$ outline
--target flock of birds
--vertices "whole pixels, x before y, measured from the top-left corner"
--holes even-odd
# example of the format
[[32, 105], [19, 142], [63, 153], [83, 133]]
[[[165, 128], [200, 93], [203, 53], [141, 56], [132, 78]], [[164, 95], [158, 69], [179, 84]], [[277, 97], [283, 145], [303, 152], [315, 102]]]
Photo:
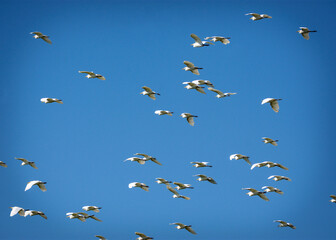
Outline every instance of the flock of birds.
[[[205, 95], [204, 86], [208, 86], [208, 90], [217, 93], [216, 98], [224, 98], [237, 94], [235, 93], [223, 93], [222, 91], [215, 89], [213, 84], [207, 80], [196, 80], [189, 82], [183, 82], [187, 90], [193, 89]], [[163, 178], [156, 178], [156, 183], [165, 185], [168, 191], [173, 192], [173, 198], [181, 198], [186, 200], [190, 200], [190, 198], [182, 195], [177, 191], [194, 188], [190, 184], [168, 181]], [[77, 219], [83, 222], [90, 218], [97, 221], [101, 221], [94, 214], [90, 215], [87, 212], [92, 211], [96, 213], [100, 212], [101, 207], [93, 206], [83, 206], [82, 208], [85, 212], [70, 212], [66, 213], [66, 217], [70, 219]], [[268, 161], [252, 164], [248, 156], [240, 154], [232, 154], [229, 160], [244, 160], [247, 164], [251, 165], [251, 170], [256, 168], [267, 167], [269, 168], [278, 167], [284, 170], [288, 170], [288, 168], [278, 163]], [[209, 46], [216, 42], [220, 42], [226, 45], [230, 43], [229, 37], [215, 36], [203, 38], [207, 41], [202, 41], [196, 34], [189, 35], [196, 41], [191, 44], [194, 48]], [[270, 199], [265, 195], [271, 192], [277, 193], [282, 195], [283, 191], [275, 187], [269, 186], [263, 186], [260, 191], [253, 188], [242, 188], [242, 190], [248, 190], [247, 196], [257, 196], [266, 201]], [[47, 220], [47, 216], [41, 211], [31, 210], [15, 206], [11, 207], [10, 217], [18, 214], [25, 217], [30, 216], [40, 216]], [[136, 162], [142, 165], [149, 161], [162, 165], [156, 158], [146, 154], [136, 152], [135, 157], [128, 158], [124, 161]], [[279, 112], [279, 98], [266, 98], [261, 101], [261, 105], [269, 103], [271, 107], [276, 113]], [[47, 190], [45, 186], [46, 182], [37, 180], [34, 180], [27, 183], [25, 190], [26, 191], [36, 185], [43, 193]], [[204, 68], [198, 67], [188, 61], [184, 61], [185, 67], [182, 69], [200, 76], [199, 70]], [[142, 86], [143, 91], [140, 94], [147, 96], [156, 101], [156, 95], [161, 95], [146, 86]], [[169, 225], [175, 225], [177, 229], [184, 229], [193, 234], [196, 234], [191, 225], [186, 225], [182, 223], [176, 222]], [[142, 190], [149, 191], [149, 186], [144, 183], [138, 182], [130, 182], [128, 188], [141, 188]], [[266, 14], [248, 13], [253, 21], [273, 18]], [[87, 74], [86, 78], [96, 78], [102, 80], [106, 80], [103, 75], [87, 71], [79, 71], [79, 73]], [[32, 32], [34, 39], [41, 39], [50, 44], [52, 43], [48, 36], [38, 32]], [[186, 119], [191, 126], [194, 126], [194, 118], [199, 117], [189, 113], [183, 113], [179, 116]], [[214, 179], [203, 174], [196, 175], [198, 181], [207, 181], [213, 184], [218, 184]], [[309, 33], [314, 32], [305, 27], [301, 27], [297, 32], [302, 35], [305, 39], [309, 40]], [[57, 103], [64, 104], [61, 99], [45, 97], [41, 99], [42, 103]], [[21, 166], [28, 165], [35, 169], [38, 169], [34, 162], [31, 162], [24, 158], [14, 158], [21, 161]], [[208, 162], [191, 162], [195, 168], [213, 167]], [[292, 224], [282, 220], [273, 220], [279, 223], [278, 227], [288, 227], [295, 229], [296, 227]], [[267, 178], [276, 181], [282, 180], [291, 181], [287, 176], [273, 175]], [[263, 143], [277, 146], [278, 141], [264, 136]], [[154, 114], [161, 115], [167, 115], [172, 116], [174, 112], [166, 110], [156, 110]], [[139, 240], [153, 239], [153, 238], [139, 232], [135, 232]], [[336, 195], [330, 195], [332, 203], [336, 203]], [[107, 239], [99, 234], [95, 236], [102, 240]], [[0, 166], [7, 167], [6, 163], [0, 161]], [[171, 183], [176, 186], [172, 187]]]

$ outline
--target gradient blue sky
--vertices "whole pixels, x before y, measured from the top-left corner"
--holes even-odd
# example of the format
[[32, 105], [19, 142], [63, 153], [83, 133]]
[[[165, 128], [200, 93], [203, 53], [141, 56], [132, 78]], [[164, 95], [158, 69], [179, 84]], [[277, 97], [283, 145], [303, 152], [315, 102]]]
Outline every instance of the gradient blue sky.
[[[333, 135], [335, 131], [334, 94], [335, 85], [336, 39], [334, 13], [336, 1], [0, 1], [0, 13], [2, 36], [0, 40], [1, 77], [0, 98], [1, 110], [1, 160], [8, 164], [8, 168], [0, 168], [1, 191], [0, 204], [1, 239], [43, 240], [72, 239], [95, 239], [94, 235], [99, 234], [109, 239], [135, 239], [134, 231], [142, 232], [157, 239], [167, 240], [256, 239], [334, 239], [336, 234], [335, 223], [336, 205], [329, 202], [329, 195], [336, 193], [336, 185]], [[229, 98], [217, 99], [211, 91], [205, 95], [184, 88], [182, 82], [196, 79], [209, 79], [218, 89], [239, 93]], [[192, 184], [196, 189], [180, 191], [184, 195], [190, 196], [192, 200], [174, 199], [164, 186], [154, 182], [156, 177]], [[229, 156], [234, 153], [248, 154], [252, 162], [273, 161], [289, 167], [289, 171], [263, 168], [251, 171], [244, 161], [229, 161]], [[104, 209], [96, 215], [104, 222], [70, 220], [64, 216], [67, 212], [80, 211], [83, 205], [97, 205]], [[232, 37], [230, 45], [219, 44], [204, 48], [191, 48], [191, 32], [203, 37], [215, 35]], [[257, 197], [248, 197], [242, 187], [260, 188], [265, 185], [275, 186], [286, 192], [283, 196], [273, 193], [269, 193], [270, 202], [266, 202]], [[49, 217], [47, 221], [39, 217], [9, 217], [10, 205], [42, 211]], [[122, 161], [137, 152], [148, 153], [162, 162], [163, 167], [150, 162], [143, 165]], [[266, 97], [283, 98], [278, 115], [260, 102]], [[47, 193], [34, 188], [24, 193], [25, 184], [31, 180], [47, 181]], [[184, 60], [188, 60], [203, 68], [200, 77], [182, 70]], [[170, 226], [171, 221], [194, 225], [197, 236]], [[267, 13], [274, 18], [255, 22], [243, 15], [249, 12]], [[145, 85], [162, 94], [155, 101], [139, 94]], [[296, 32], [301, 25], [317, 31], [308, 42]], [[30, 31], [40, 31], [50, 36], [53, 45], [31, 38]], [[178, 115], [187, 111], [199, 116], [193, 128]], [[107, 81], [86, 78], [78, 70], [94, 71], [105, 76]], [[192, 175], [202, 173], [214, 178], [219, 185], [196, 181]], [[13, 157], [24, 157], [35, 162], [39, 169], [21, 166]], [[150, 186], [150, 192], [126, 187], [132, 181], [144, 182]], [[196, 169], [190, 166], [190, 161], [210, 161], [214, 168]], [[283, 219], [296, 225], [298, 229], [278, 228], [275, 219]], [[41, 97], [63, 98], [64, 104], [41, 104]], [[266, 178], [274, 174], [289, 176], [293, 181], [274, 182]], [[263, 144], [260, 139], [265, 136], [280, 140], [278, 147]], [[167, 109], [175, 112], [174, 117], [153, 115], [156, 109]]]

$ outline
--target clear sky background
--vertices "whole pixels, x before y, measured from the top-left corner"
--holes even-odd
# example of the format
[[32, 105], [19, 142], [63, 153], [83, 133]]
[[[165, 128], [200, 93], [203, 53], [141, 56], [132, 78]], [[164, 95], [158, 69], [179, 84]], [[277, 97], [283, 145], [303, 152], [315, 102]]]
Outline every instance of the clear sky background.
[[[336, 205], [329, 202], [329, 194], [336, 194], [336, 167], [333, 138], [335, 131], [334, 94], [335, 86], [336, 38], [334, 14], [336, 1], [66, 1], [0, 1], [0, 24], [2, 31], [0, 42], [1, 69], [0, 101], [2, 112], [0, 119], [0, 159], [8, 164], [8, 168], [0, 168], [1, 191], [0, 208], [1, 239], [26, 240], [95, 239], [94, 235], [99, 234], [109, 239], [136, 239], [134, 232], [139, 231], [160, 240], [261, 239], [334, 239], [336, 234], [335, 221]], [[239, 93], [229, 98], [217, 99], [215, 93], [208, 91], [204, 94], [185, 89], [182, 82], [197, 79], [210, 80], [218, 90]], [[156, 177], [192, 184], [196, 189], [181, 190], [181, 194], [191, 197], [190, 201], [172, 198], [172, 194], [154, 181]], [[83, 205], [95, 205], [104, 208], [96, 216], [104, 222], [71, 220], [65, 217], [65, 213], [80, 211]], [[229, 156], [235, 153], [247, 154], [252, 162], [273, 161], [287, 166], [289, 170], [261, 168], [250, 170], [250, 166], [243, 161], [230, 161]], [[193, 49], [191, 32], [202, 38], [215, 35], [231, 37], [231, 43]], [[270, 202], [266, 202], [258, 197], [248, 197], [241, 188], [248, 187], [259, 189], [266, 185], [275, 186], [284, 191], [284, 195], [269, 193]], [[37, 216], [24, 218], [19, 216], [9, 217], [11, 206], [43, 211], [48, 217], [47, 221]], [[148, 162], [144, 165], [122, 161], [139, 151], [156, 157], [164, 166]], [[282, 98], [279, 114], [260, 102], [267, 97]], [[184, 59], [204, 68], [199, 76], [181, 70]], [[26, 183], [32, 180], [47, 181], [47, 193], [35, 187], [24, 193]], [[172, 221], [191, 224], [198, 235], [194, 235], [169, 225]], [[254, 22], [243, 14], [251, 12], [266, 13], [274, 18]], [[156, 101], [140, 94], [142, 86], [148, 86], [161, 94]], [[93, 71], [106, 76], [106, 81], [85, 78], [78, 70]], [[302, 25], [316, 31], [308, 42], [296, 32]], [[52, 45], [32, 38], [31, 31], [39, 31], [51, 37]], [[150, 185], [149, 193], [137, 188], [129, 189], [127, 185], [135, 180]], [[178, 115], [188, 112], [199, 116], [192, 127]], [[214, 178], [219, 185], [196, 181], [195, 174], [205, 174]], [[38, 170], [20, 164], [14, 157], [23, 157], [36, 162]], [[197, 169], [191, 166], [190, 161], [208, 161], [214, 168]], [[43, 104], [39, 100], [44, 97], [55, 97], [63, 100], [64, 104]], [[293, 181], [274, 182], [266, 178], [273, 174], [289, 176]], [[281, 219], [294, 224], [298, 229], [278, 228], [275, 219]], [[262, 144], [262, 136], [279, 139], [279, 147]], [[165, 109], [175, 112], [173, 116], [156, 116], [154, 110]]]

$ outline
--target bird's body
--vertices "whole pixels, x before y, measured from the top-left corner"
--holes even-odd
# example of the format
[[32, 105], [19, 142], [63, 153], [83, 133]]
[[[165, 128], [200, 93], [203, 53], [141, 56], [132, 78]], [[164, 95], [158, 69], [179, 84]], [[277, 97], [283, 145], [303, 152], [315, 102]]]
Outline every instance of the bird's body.
[[199, 85], [206, 85], [211, 87], [215, 87], [214, 86], [209, 80], [193, 80], [192, 83]]
[[21, 164], [22, 166], [27, 165], [28, 165], [34, 168], [34, 169], [38, 169], [35, 164], [35, 162], [31, 162], [26, 159], [22, 158], [14, 158], [23, 162]]
[[187, 188], [191, 189], [195, 189], [190, 185], [192, 184], [185, 184], [177, 182], [173, 182], [174, 185], [178, 185], [175, 187], [177, 190], [189, 189]]
[[204, 87], [202, 87], [192, 82], [183, 82], [183, 84], [186, 84], [185, 88], [189, 90], [192, 89], [194, 89], [201, 93], [206, 94], [204, 90]]
[[52, 44], [51, 40], [48, 38], [50, 37], [43, 34], [40, 32], [32, 32], [29, 34], [33, 34], [35, 36], [32, 36], [36, 39], [41, 39], [50, 44]]
[[129, 161], [133, 162], [137, 162], [142, 165], [145, 164], [146, 160], [142, 159], [144, 158], [134, 157], [129, 157], [131, 158], [126, 158], [128, 159], [124, 160], [124, 162]]
[[230, 160], [234, 160], [233, 159], [237, 160], [242, 159], [246, 161], [250, 166], [251, 164], [251, 163], [249, 159], [249, 156], [241, 155], [243, 154], [233, 154], [231, 155], [230, 156]]
[[192, 227], [191, 225], [187, 225], [180, 223], [170, 223], [170, 225], [176, 225], [176, 228], [179, 229], [184, 229], [191, 233], [195, 235], [198, 234], [190, 227]]
[[210, 36], [212, 37], [207, 37], [203, 39], [207, 40], [211, 39], [209, 40], [213, 42], [219, 42], [217, 41], [224, 43], [222, 44], [226, 45], [230, 43], [229, 38], [230, 40], [230, 37], [214, 36]]
[[84, 217], [85, 216], [79, 213], [69, 212], [70, 213], [66, 213], [66, 217], [68, 217], [70, 219], [77, 219], [83, 222], [87, 221], [86, 220], [86, 218]]
[[249, 15], [253, 17], [249, 18], [254, 21], [263, 19], [268, 18], [272, 18], [272, 17], [266, 14], [251, 13], [248, 13], [244, 15]]
[[172, 116], [173, 112], [166, 110], [156, 110], [154, 113], [158, 115], [167, 115]]
[[335, 203], [336, 203], [336, 195], [330, 195], [331, 199], [330, 198], [330, 202]]
[[193, 34], [189, 35], [195, 40], [195, 43], [191, 44], [194, 48], [202, 47], [206, 46], [210, 46], [210, 44], [213, 45], [213, 43], [205, 41], [202, 41], [197, 35]]
[[135, 232], [135, 234], [139, 236], [137, 239], [138, 240], [147, 240], [154, 239], [152, 237], [148, 237], [148, 236], [144, 234], [139, 232]]
[[273, 110], [277, 113], [279, 112], [279, 105], [278, 101], [282, 100], [282, 99], [266, 98], [264, 99], [263, 99], [261, 104], [269, 103]]
[[284, 192], [279, 189], [274, 187], [269, 186], [265, 186], [261, 188], [264, 189], [265, 192], [274, 192], [282, 195], [283, 193]]
[[193, 176], [197, 176], [200, 177], [196, 180], [201, 181], [207, 181], [213, 184], [217, 184], [217, 183], [213, 178], [209, 177], [205, 176], [207, 175], [200, 174], [195, 175]]
[[247, 194], [249, 196], [258, 196], [262, 199], [266, 201], [270, 201], [269, 200], [265, 195], [266, 192], [262, 192], [255, 190], [257, 189], [249, 188], [242, 188], [242, 190], [249, 190], [249, 192], [245, 194]]
[[191, 164], [195, 164], [193, 166], [197, 168], [207, 167], [211, 167], [213, 166], [209, 165], [209, 162], [191, 162]]
[[309, 33], [312, 32], [318, 32], [315, 30], [310, 30], [306, 27], [300, 27], [300, 30], [296, 31], [304, 37], [302, 38], [306, 38], [304, 39], [309, 40], [310, 38]]
[[46, 104], [51, 103], [57, 102], [58, 103], [63, 104], [63, 101], [61, 99], [53, 98], [41, 98], [40, 102], [41, 100], [41, 102]]
[[190, 198], [179, 194], [175, 189], [168, 185], [166, 185], [167, 188], [170, 192], [174, 193], [173, 198], [182, 198], [186, 200], [190, 200]]
[[154, 157], [150, 156], [146, 154], [140, 153], [136, 153], [135, 155], [141, 156], [144, 158], [141, 160], [146, 161], [151, 161], [159, 165], [163, 165]]
[[88, 71], [77, 71], [80, 73], [88, 74], [85, 76], [89, 79], [93, 78], [97, 78], [101, 80], [106, 80], [105, 77], [100, 74], [97, 74], [91, 71], [92, 72]]
[[156, 178], [157, 181], [155, 181], [159, 184], [161, 184], [170, 185], [168, 184], [173, 182], [172, 181], [168, 181], [162, 178]]
[[13, 207], [9, 207], [11, 208], [10, 217], [13, 217], [14, 215], [19, 214], [20, 216], [24, 216], [25, 214], [25, 209], [24, 209], [20, 207], [15, 206]]
[[149, 186], [146, 185], [146, 184], [138, 182], [133, 182], [129, 184], [128, 187], [131, 188], [138, 187], [148, 192], [149, 190]]
[[277, 222], [281, 223], [277, 226], [280, 227], [289, 227], [293, 229], [297, 229], [296, 228], [293, 224], [286, 222], [282, 220], [274, 220], [274, 222]]
[[218, 98], [230, 97], [229, 96], [237, 94], [238, 93], [223, 93], [222, 91], [212, 88], [214, 87], [210, 87], [207, 89], [218, 94], [215, 96]]
[[194, 126], [194, 117], [198, 117], [198, 116], [190, 114], [191, 113], [182, 113], [181, 116], [182, 118], [186, 118], [188, 122], [191, 126]]
[[82, 209], [86, 211], [93, 211], [97, 213], [100, 211], [101, 207], [93, 206], [83, 206]]
[[47, 220], [47, 217], [43, 212], [39, 211], [32, 210], [29, 210], [25, 211], [24, 217], [30, 216], [34, 216], [38, 215], [42, 217]]
[[202, 68], [201, 68], [194, 66], [194, 64], [188, 61], [184, 61], [183, 63], [187, 66], [183, 68], [183, 70], [192, 72], [193, 73], [197, 75], [201, 75], [200, 74], [198, 70], [199, 69], [204, 69]]
[[41, 190], [42, 191], [44, 192], [48, 190], [46, 189], [45, 184], [48, 182], [43, 182], [38, 180], [36, 180], [28, 182], [26, 186], [25, 191], [29, 190], [32, 186], [37, 185]]
[[139, 94], [141, 94], [145, 96], [146, 95], [150, 97], [151, 99], [156, 100], [156, 96], [154, 95], [160, 95], [160, 94], [153, 91], [152, 90], [151, 88], [144, 86], [141, 88], [145, 90]]
[[277, 167], [281, 168], [285, 170], [288, 170], [288, 168], [280, 164], [269, 161], [263, 161], [265, 162], [257, 163], [256, 163], [251, 166], [251, 170], [255, 168], [256, 167], [260, 168], [261, 167], [267, 166], [268, 168]]
[[268, 177], [268, 179], [273, 179], [274, 181], [278, 181], [282, 180], [293, 181], [291, 179], [285, 176], [275, 175], [271, 175], [273, 176]]
[[274, 140], [270, 138], [266, 137], [264, 137], [262, 138], [264, 143], [267, 144], [272, 144], [273, 146], [277, 146], [278, 144], [277, 145], [278, 140]]
[[8, 167], [6, 163], [2, 161], [0, 161], [0, 166], [7, 168]]

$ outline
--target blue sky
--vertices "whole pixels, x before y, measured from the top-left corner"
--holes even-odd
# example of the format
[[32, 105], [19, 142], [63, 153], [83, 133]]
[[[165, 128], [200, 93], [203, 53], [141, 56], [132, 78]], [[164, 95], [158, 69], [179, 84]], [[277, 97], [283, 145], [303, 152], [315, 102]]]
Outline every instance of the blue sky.
[[[256, 239], [333, 239], [336, 233], [335, 224], [336, 205], [329, 202], [329, 194], [336, 194], [335, 162], [333, 158], [334, 108], [336, 34], [333, 13], [336, 6], [335, 1], [76, 1], [0, 1], [2, 35], [0, 40], [1, 70], [1, 160], [7, 163], [8, 168], [0, 168], [1, 191], [0, 206], [1, 239], [93, 239], [96, 233], [110, 239], [135, 239], [135, 230], [161, 240]], [[239, 93], [229, 98], [217, 99], [214, 93], [208, 91], [205, 95], [184, 88], [182, 82], [197, 79], [210, 80], [218, 90]], [[191, 197], [190, 201], [171, 198], [172, 194], [154, 181], [156, 177], [192, 184], [196, 189], [182, 190], [181, 194]], [[80, 211], [83, 205], [96, 205], [104, 208], [96, 216], [104, 222], [70, 220], [65, 217], [66, 212]], [[231, 44], [192, 49], [190, 33], [203, 37], [217, 35], [231, 37]], [[287, 166], [289, 171], [273, 168], [250, 169], [244, 161], [230, 161], [229, 156], [235, 153], [249, 154], [251, 162], [274, 161]], [[284, 195], [269, 193], [270, 202], [266, 202], [257, 197], [248, 197], [241, 188], [248, 187], [259, 189], [265, 185], [275, 186], [284, 191]], [[10, 205], [42, 211], [49, 217], [47, 221], [39, 217], [9, 217]], [[137, 152], [143, 152], [156, 157], [164, 166], [148, 162], [144, 165], [122, 161]], [[34, 188], [24, 193], [25, 184], [32, 179], [46, 181], [48, 191], [44, 193]], [[260, 102], [265, 97], [282, 98], [278, 115]], [[181, 70], [184, 59], [204, 68], [199, 76]], [[169, 225], [172, 221], [191, 224], [198, 235], [194, 235]], [[274, 18], [254, 22], [244, 15], [249, 12], [267, 13]], [[317, 31], [308, 42], [296, 32], [301, 25]], [[156, 101], [140, 94], [142, 86], [148, 86], [161, 94]], [[50, 36], [53, 45], [31, 38], [30, 31], [40, 31]], [[100, 73], [106, 77], [106, 81], [85, 78], [78, 70]], [[26, 166], [22, 167], [13, 157], [23, 157], [36, 162], [38, 170]], [[150, 192], [126, 187], [132, 181], [144, 182], [150, 186]], [[198, 116], [193, 127], [178, 115], [187, 111]], [[214, 168], [196, 169], [191, 166], [190, 161], [210, 161]], [[195, 174], [205, 174], [214, 178], [219, 185], [196, 181]], [[273, 174], [289, 176], [293, 182], [274, 182], [266, 178]], [[55, 97], [63, 100], [64, 104], [42, 104], [39, 100], [44, 97]], [[278, 228], [275, 219], [281, 219], [293, 223], [298, 229]], [[262, 144], [261, 137], [279, 139], [279, 147]], [[175, 112], [172, 117], [155, 115], [154, 110], [165, 109]]]

